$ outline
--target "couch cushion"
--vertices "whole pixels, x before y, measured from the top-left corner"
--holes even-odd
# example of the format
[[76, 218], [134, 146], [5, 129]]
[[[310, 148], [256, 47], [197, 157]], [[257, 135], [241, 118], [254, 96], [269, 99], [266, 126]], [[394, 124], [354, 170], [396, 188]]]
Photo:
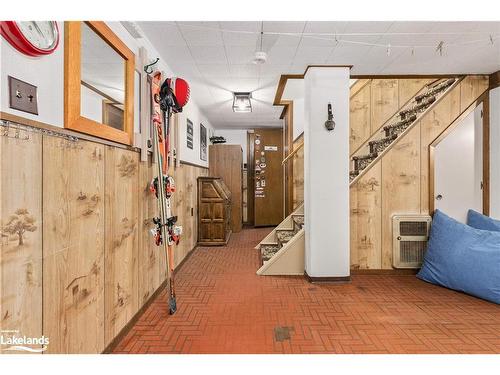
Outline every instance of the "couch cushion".
[[416, 277], [425, 281], [469, 294], [500, 304], [500, 232], [476, 229], [452, 219], [437, 209], [432, 222], [430, 237], [422, 268]]
[[467, 224], [472, 227], [478, 229], [494, 231], [500, 231], [500, 220], [496, 220], [477, 212], [473, 210], [469, 210], [467, 218]]

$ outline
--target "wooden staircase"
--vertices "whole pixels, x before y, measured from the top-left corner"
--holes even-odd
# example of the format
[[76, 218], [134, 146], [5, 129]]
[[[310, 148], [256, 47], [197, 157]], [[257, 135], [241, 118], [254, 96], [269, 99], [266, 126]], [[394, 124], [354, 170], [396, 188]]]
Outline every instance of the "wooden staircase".
[[257, 273], [259, 275], [303, 275], [304, 271], [304, 212], [302, 203], [291, 215], [286, 218], [267, 236], [258, 244], [255, 248], [260, 250], [261, 260], [261, 266]]
[[349, 175], [351, 186], [364, 174], [390, 149], [392, 144], [399, 138], [404, 136], [416, 123], [417, 125], [419, 119], [432, 109], [434, 105], [461, 81], [457, 78], [450, 78], [448, 79], [439, 79], [426, 86], [421, 90], [381, 127], [379, 131], [374, 134], [354, 152], [351, 158], [351, 169]]
[[[371, 176], [370, 170], [386, 156], [391, 158], [392, 150], [399, 150], [398, 145], [405, 140], [407, 135], [414, 136], [413, 131], [420, 123], [427, 133], [418, 136], [419, 142], [422, 136], [422, 145], [427, 145], [440, 132], [450, 125], [454, 119], [478, 98], [486, 87], [482, 76], [466, 76], [465, 77], [441, 78], [428, 83], [414, 94], [405, 97], [405, 101], [395, 113], [362, 142], [363, 142], [351, 155], [350, 184], [351, 188], [356, 187], [358, 182], [365, 183], [365, 178]], [[303, 228], [304, 218], [303, 206], [301, 206], [276, 227], [256, 248], [260, 250], [262, 265], [256, 274], [263, 275], [303, 275], [304, 267], [305, 229]], [[377, 248], [380, 254], [382, 251], [382, 237], [375, 238], [373, 243], [367, 244], [366, 239], [370, 234], [368, 227], [377, 229], [377, 224], [370, 224], [371, 216], [365, 213], [361, 214], [353, 213], [360, 222], [358, 226], [365, 239], [360, 241], [357, 234], [351, 234], [355, 241], [351, 248], [356, 249], [360, 246]], [[409, 204], [398, 203], [401, 209], [390, 207], [382, 208], [379, 203], [383, 188], [388, 191], [388, 187], [378, 185], [366, 199], [374, 196], [378, 197], [373, 206], [375, 211], [373, 218], [378, 216], [379, 234], [384, 227], [381, 223], [382, 218], [389, 217], [394, 210], [414, 211]], [[422, 155], [423, 173], [419, 168], [417, 172], [419, 189], [421, 181], [426, 181], [426, 156]], [[382, 263], [373, 261], [373, 269], [391, 268], [386, 256], [382, 253]], [[381, 181], [382, 172], [379, 164], [379, 169], [373, 168], [380, 176], [373, 180], [376, 185]], [[388, 238], [390, 234], [382, 232], [383, 238]], [[424, 192], [422, 205], [425, 209], [425, 196]], [[432, 115], [434, 119], [432, 125], [429, 120]], [[401, 178], [406, 178], [404, 173]], [[425, 185], [421, 187], [425, 191]], [[400, 198], [401, 203], [405, 200]]]

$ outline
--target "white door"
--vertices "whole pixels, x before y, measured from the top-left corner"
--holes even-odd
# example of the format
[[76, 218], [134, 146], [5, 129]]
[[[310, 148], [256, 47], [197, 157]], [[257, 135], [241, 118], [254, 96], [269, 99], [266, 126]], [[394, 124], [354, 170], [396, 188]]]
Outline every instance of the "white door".
[[482, 183], [483, 168], [482, 131], [483, 126], [482, 115], [482, 103], [465, 118], [445, 138], [436, 145], [434, 157], [434, 177], [435, 207], [450, 216], [461, 222], [465, 223], [468, 209], [473, 209], [481, 213], [483, 208]]

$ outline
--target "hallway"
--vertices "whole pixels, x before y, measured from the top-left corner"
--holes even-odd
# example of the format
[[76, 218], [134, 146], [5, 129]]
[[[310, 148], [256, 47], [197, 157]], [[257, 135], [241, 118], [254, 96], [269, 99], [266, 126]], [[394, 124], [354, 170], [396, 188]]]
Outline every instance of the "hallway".
[[178, 311], [174, 316], [168, 315], [165, 290], [159, 295], [115, 348], [114, 353], [376, 353], [500, 353], [500, 307], [486, 301], [422, 282], [413, 276], [354, 275], [352, 283], [339, 285], [313, 285], [301, 277], [259, 277], [255, 273], [259, 266], [259, 253], [253, 248], [271, 229], [247, 229], [233, 235], [227, 247], [198, 247], [176, 275]]

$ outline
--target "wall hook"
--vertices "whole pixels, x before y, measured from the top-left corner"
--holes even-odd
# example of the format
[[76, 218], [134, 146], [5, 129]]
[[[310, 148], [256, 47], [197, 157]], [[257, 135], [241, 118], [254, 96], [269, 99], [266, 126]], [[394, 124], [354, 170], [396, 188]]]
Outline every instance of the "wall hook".
[[156, 64], [157, 64], [160, 59], [157, 57], [155, 61], [151, 63], [144, 66], [144, 71], [148, 74], [154, 73], [152, 72], [155, 71], [151, 68]]

